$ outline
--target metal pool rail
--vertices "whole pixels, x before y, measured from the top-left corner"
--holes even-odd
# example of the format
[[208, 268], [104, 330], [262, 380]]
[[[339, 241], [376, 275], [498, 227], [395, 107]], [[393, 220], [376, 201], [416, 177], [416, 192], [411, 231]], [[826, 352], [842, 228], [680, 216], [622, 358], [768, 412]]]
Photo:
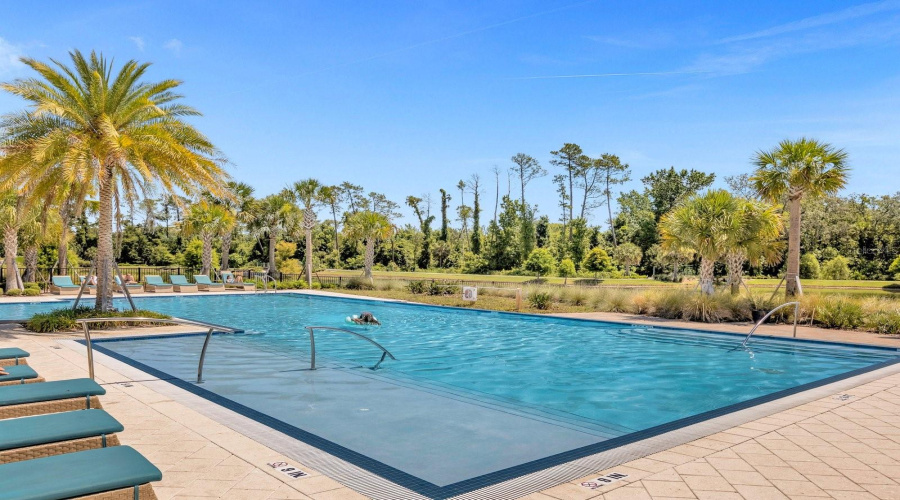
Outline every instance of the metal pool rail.
[[188, 320], [178, 318], [162, 319], [143, 317], [124, 317], [120, 318], [89, 318], [75, 320], [82, 325], [87, 351], [89, 373], [89, 377], [93, 380], [95, 378], [94, 371], [93, 353], [89, 325], [95, 323], [121, 323], [134, 322], [164, 324], [191, 326], [199, 326], [208, 329], [201, 352], [198, 367], [197, 384], [202, 383], [202, 374], [203, 366], [208, 345], [214, 331], [218, 331], [222, 333], [238, 333], [243, 330], [198, 321]]
[[741, 347], [746, 347], [746, 345], [755, 331], [774, 313], [785, 307], [793, 305], [794, 309], [793, 338], [796, 338], [797, 330], [797, 326], [799, 315], [799, 310], [800, 302], [789, 302], [780, 305], [770, 311], [755, 324], [745, 339], [741, 342]]
[[380, 359], [371, 369], [377, 369], [384, 360], [389, 356], [393, 360], [397, 359], [386, 349], [379, 343], [368, 337], [350, 330], [340, 328], [325, 326], [310, 326], [305, 327], [309, 332], [310, 341], [311, 363], [310, 370], [316, 370], [316, 355], [314, 331], [317, 330], [327, 330], [347, 333], [367, 341], [384, 351]]

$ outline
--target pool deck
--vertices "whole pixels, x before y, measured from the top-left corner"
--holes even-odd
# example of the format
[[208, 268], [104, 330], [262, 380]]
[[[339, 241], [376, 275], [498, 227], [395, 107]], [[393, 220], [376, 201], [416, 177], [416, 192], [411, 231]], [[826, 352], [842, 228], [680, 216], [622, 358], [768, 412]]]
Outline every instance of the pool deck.
[[[590, 468], [582, 461], [583, 477], [564, 479], [538, 491], [519, 497], [536, 500], [697, 498], [702, 499], [836, 498], [841, 499], [900, 499], [900, 372], [883, 369], [858, 382], [821, 388], [811, 401], [785, 406], [768, 415], [690, 438], [681, 444], [635, 458], [634, 454], [610, 468]], [[127, 428], [120, 436], [122, 443], [135, 447], [163, 471], [163, 481], [153, 484], [159, 499], [343, 499], [368, 498], [352, 488], [365, 489], [342, 475], [345, 485], [314, 467], [317, 454], [261, 443], [265, 430], [250, 426], [228, 425], [227, 411], [199, 406], [171, 385], [99, 354], [96, 367], [97, 379], [108, 391], [101, 399], [103, 406]], [[49, 380], [87, 376], [84, 348], [72, 342], [76, 335], [32, 335], [15, 325], [0, 325], [0, 347], [18, 346], [32, 353], [28, 363]], [[799, 338], [900, 347], [900, 339], [879, 335], [800, 327]], [[746, 333], [750, 325], [702, 325], [621, 314], [589, 313], [563, 316]], [[96, 337], [176, 333], [184, 329], [164, 328], [119, 330], [114, 333], [97, 333]], [[289, 479], [265, 464], [278, 461], [293, 464], [310, 475]], [[516, 498], [510, 491], [521, 491], [523, 486], [501, 493], [500, 485], [465, 496], [469, 498]], [[791, 326], [779, 325], [760, 328], [760, 334], [791, 336]], [[625, 478], [600, 487], [595, 479], [610, 473], [627, 474]]]

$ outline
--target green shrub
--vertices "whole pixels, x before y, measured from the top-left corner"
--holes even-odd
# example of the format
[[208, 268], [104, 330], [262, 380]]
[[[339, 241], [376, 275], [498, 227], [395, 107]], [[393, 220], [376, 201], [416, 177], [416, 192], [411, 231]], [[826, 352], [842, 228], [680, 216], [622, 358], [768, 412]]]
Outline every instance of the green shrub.
[[422, 280], [418, 280], [414, 281], [410, 281], [407, 285], [407, 288], [410, 293], [417, 294], [424, 294], [428, 286], [426, 282]]
[[545, 248], [535, 248], [529, 255], [524, 265], [525, 270], [535, 273], [539, 276], [549, 274], [553, 271], [555, 264], [555, 260], [550, 252]]
[[[40, 333], [48, 333], [75, 330], [78, 326], [76, 319], [93, 318], [142, 317], [161, 319], [167, 319], [171, 316], [147, 310], [127, 311], [112, 311], [101, 314], [90, 307], [84, 306], [76, 309], [59, 309], [44, 313], [36, 314], [26, 322], [25, 329]], [[123, 326], [153, 326], [153, 322], [144, 322], [140, 323], [95, 323], [90, 325], [91, 330], [100, 330]]]
[[24, 297], [25, 296], [38, 296], [41, 294], [41, 290], [38, 288], [25, 288], [23, 292]]
[[552, 304], [553, 300], [552, 296], [549, 292], [543, 291], [536, 291], [529, 294], [527, 298], [528, 298], [529, 303], [533, 308], [541, 310], [546, 310], [550, 308]]
[[4, 293], [8, 296], [14, 297], [23, 295], [23, 290], [17, 289], [12, 289]]
[[888, 334], [895, 335], [900, 334], [900, 310], [880, 310], [866, 316], [865, 328], [881, 334]]
[[801, 256], [800, 263], [800, 277], [803, 279], [819, 279], [821, 274], [821, 267], [819, 261], [813, 253], [806, 253]]
[[822, 267], [821, 274], [822, 278], [832, 280], [846, 280], [850, 278], [849, 260], [846, 258], [840, 255], [826, 262]]
[[23, 285], [25, 289], [35, 289], [39, 290], [41, 289], [41, 285], [39, 283], [35, 282], [24, 282]]
[[452, 295], [459, 293], [459, 285], [453, 285], [443, 284], [433, 281], [427, 285], [426, 294], [433, 296]]
[[864, 324], [865, 314], [862, 306], [859, 302], [846, 297], [838, 296], [836, 297], [829, 297], [823, 300], [816, 313], [816, 322], [827, 328], [850, 329], [858, 328]]
[[359, 277], [355, 277], [348, 280], [344, 287], [351, 290], [375, 290], [374, 284], [370, 280], [363, 278]]

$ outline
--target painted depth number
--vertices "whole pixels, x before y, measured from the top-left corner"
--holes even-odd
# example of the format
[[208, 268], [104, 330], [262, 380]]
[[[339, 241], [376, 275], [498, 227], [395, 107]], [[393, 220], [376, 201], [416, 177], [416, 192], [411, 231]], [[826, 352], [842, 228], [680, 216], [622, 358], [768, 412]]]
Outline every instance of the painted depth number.
[[628, 477], [628, 474], [616, 473], [614, 472], [597, 478], [591, 481], [586, 481], [581, 483], [581, 486], [594, 490], [613, 483], [619, 481]]
[[275, 469], [283, 474], [292, 478], [298, 478], [303, 477], [308, 475], [307, 473], [291, 465], [286, 462], [275, 462], [271, 463], [266, 464]]

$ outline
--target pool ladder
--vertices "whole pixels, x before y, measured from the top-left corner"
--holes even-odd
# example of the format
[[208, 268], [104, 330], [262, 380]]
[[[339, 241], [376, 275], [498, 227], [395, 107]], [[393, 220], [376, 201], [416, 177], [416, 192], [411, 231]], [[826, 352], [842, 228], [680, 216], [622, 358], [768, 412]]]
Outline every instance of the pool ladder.
[[776, 312], [788, 306], [794, 306], [793, 338], [796, 338], [797, 332], [797, 327], [799, 316], [799, 312], [800, 302], [788, 302], [780, 305], [771, 310], [754, 325], [748, 335], [742, 342], [740, 347], [744, 349], [754, 333], [768, 318]]
[[306, 328], [309, 332], [311, 361], [310, 370], [316, 370], [316, 358], [315, 335], [315, 330], [322, 330], [335, 331], [349, 334], [365, 340], [379, 348], [382, 352], [381, 359], [370, 369], [376, 370], [388, 356], [393, 360], [397, 360], [389, 351], [376, 341], [366, 336], [350, 330], [327, 326], [307, 326]]
[[258, 293], [265, 293], [269, 291], [269, 284], [271, 281], [272, 287], [272, 291], [277, 292], [277, 281], [273, 278], [267, 273], [258, 273], [255, 277], [262, 280], [263, 284], [263, 288], [255, 290]]

